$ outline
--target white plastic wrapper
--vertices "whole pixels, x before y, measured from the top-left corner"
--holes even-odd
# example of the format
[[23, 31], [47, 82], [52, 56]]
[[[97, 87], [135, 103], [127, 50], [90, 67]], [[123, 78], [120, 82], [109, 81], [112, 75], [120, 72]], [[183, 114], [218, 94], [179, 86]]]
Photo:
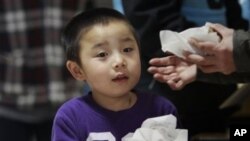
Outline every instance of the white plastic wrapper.
[[152, 118], [150, 118], [144, 121], [141, 127], [136, 130], [135, 133], [130, 133], [125, 136], [122, 140], [123, 141], [187, 141], [188, 139], [188, 131], [185, 129], [176, 129], [176, 117], [172, 115], [165, 115], [167, 116], [163, 116]]
[[212, 42], [217, 43], [220, 41], [220, 37], [218, 36], [216, 32], [212, 31], [211, 30], [207, 24], [203, 25], [205, 26], [194, 28], [190, 28], [180, 33], [168, 30], [164, 30], [160, 31], [160, 38], [162, 49], [162, 51], [167, 53], [168, 52], [173, 54], [179, 57], [184, 58], [183, 51], [188, 51], [192, 53], [203, 55], [204, 55], [204, 53], [191, 46], [188, 42], [188, 39], [192, 37], [204, 41], [208, 41]]

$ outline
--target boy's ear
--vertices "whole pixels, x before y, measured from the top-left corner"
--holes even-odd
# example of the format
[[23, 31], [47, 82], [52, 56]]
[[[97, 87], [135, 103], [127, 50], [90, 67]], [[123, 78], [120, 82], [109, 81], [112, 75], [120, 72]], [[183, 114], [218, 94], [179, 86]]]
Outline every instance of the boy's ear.
[[72, 61], [70, 61], [70, 60], [66, 62], [66, 66], [67, 68], [75, 79], [77, 80], [81, 80], [81, 81], [85, 80], [85, 74], [83, 70], [81, 68], [76, 62]]

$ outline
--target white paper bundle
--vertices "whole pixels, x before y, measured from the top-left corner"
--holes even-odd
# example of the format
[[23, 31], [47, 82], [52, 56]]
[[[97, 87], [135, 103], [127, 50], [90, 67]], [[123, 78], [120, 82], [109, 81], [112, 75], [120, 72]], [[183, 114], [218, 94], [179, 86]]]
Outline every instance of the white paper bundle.
[[164, 52], [168, 52], [173, 54], [179, 57], [184, 58], [183, 51], [188, 51], [192, 53], [203, 55], [204, 55], [204, 53], [191, 46], [188, 42], [188, 39], [192, 37], [196, 38], [196, 39], [204, 41], [208, 41], [212, 42], [217, 43], [220, 41], [220, 37], [218, 36], [216, 32], [212, 31], [208, 25], [208, 24], [203, 25], [205, 26], [194, 28], [190, 28], [180, 33], [168, 30], [164, 30], [160, 31], [160, 39], [163, 53]]
[[175, 117], [172, 115], [165, 115], [167, 116], [163, 116], [152, 118], [150, 118], [144, 121], [141, 127], [136, 130], [135, 133], [130, 133], [123, 138], [122, 141], [187, 141], [188, 139], [188, 131], [185, 129], [176, 129], [176, 117]]

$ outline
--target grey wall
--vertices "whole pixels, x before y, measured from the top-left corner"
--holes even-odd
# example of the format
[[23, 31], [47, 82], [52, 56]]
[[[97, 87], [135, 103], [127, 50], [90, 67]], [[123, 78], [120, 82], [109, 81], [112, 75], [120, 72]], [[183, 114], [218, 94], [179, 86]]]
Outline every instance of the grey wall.
[[96, 7], [105, 7], [112, 8], [112, 0], [93, 0], [95, 4]]

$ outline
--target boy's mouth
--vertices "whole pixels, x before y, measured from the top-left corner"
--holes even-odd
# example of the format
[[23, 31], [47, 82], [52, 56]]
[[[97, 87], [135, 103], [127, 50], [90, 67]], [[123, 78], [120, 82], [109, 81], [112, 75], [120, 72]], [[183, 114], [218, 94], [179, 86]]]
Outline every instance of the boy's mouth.
[[127, 75], [123, 74], [121, 74], [117, 75], [114, 79], [113, 77], [112, 81], [123, 81], [128, 80], [129, 77]]

